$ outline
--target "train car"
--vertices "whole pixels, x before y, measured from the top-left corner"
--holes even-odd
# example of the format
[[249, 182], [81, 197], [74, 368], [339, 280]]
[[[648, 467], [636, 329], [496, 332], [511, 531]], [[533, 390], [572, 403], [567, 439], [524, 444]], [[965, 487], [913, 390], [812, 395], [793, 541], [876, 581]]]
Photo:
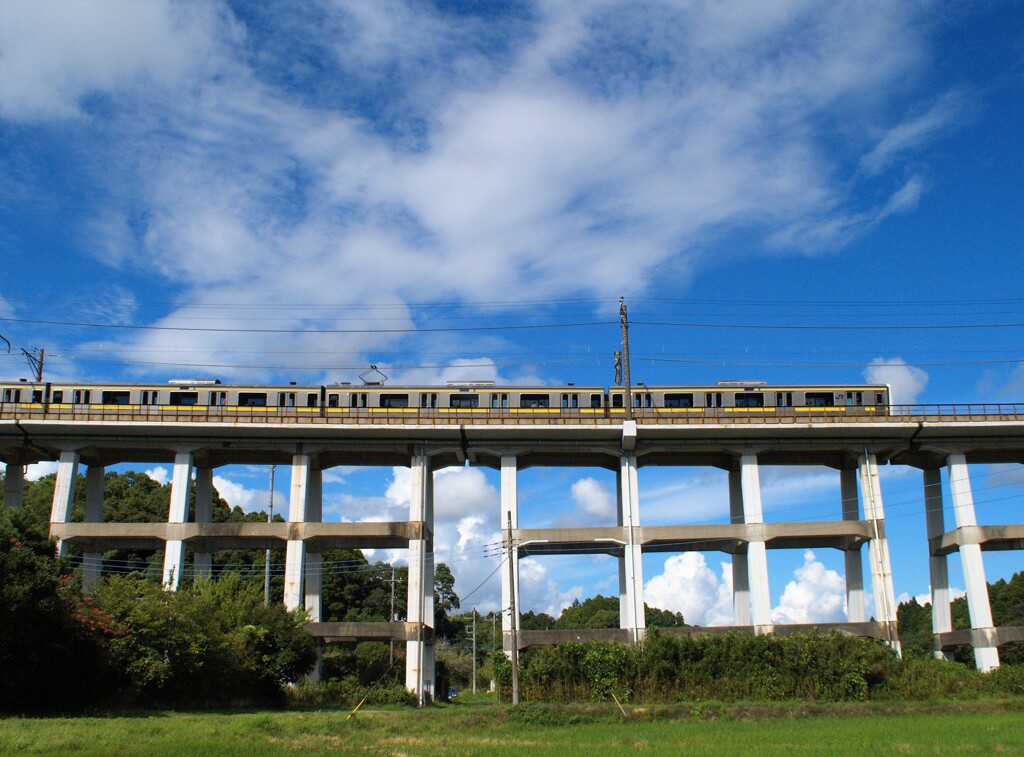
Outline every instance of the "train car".
[[[631, 398], [634, 409], [650, 409], [672, 414], [785, 413], [793, 414], [836, 413], [841, 412], [855, 414], [887, 413], [890, 402], [890, 388], [886, 385], [770, 385], [762, 381], [720, 381], [713, 385], [698, 385], [667, 387], [651, 387], [641, 384], [631, 388]], [[613, 409], [623, 408], [625, 400], [623, 387], [613, 387], [609, 392], [609, 406]]]

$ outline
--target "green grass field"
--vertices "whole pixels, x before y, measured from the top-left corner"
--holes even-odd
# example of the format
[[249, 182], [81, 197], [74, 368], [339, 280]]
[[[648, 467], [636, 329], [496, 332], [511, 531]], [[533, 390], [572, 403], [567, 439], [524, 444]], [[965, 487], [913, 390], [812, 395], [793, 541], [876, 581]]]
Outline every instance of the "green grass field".
[[204, 755], [311, 754], [347, 752], [387, 755], [465, 755], [545, 752], [563, 754], [616, 754], [630, 752], [701, 755], [746, 752], [750, 754], [1024, 754], [1024, 700], [969, 703], [830, 705], [789, 704], [626, 708], [626, 719], [614, 704], [562, 706], [528, 705], [513, 709], [481, 697], [449, 705], [440, 705], [420, 711], [406, 709], [362, 710], [351, 720], [344, 711], [201, 714], [147, 713], [133, 717], [0, 719], [0, 752], [5, 754], [138, 755]]

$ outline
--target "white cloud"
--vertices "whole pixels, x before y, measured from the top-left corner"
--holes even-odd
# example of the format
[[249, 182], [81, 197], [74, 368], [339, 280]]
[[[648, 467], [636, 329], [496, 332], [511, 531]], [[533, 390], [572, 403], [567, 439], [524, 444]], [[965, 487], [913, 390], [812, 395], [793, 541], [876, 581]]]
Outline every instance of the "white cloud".
[[616, 499], [614, 494], [600, 482], [591, 477], [586, 477], [573, 483], [571, 487], [572, 499], [588, 518], [588, 522], [593, 522], [594, 518], [603, 520], [614, 519], [616, 514]]
[[38, 463], [30, 464], [26, 466], [25, 477], [27, 481], [35, 481], [43, 477], [57, 472], [58, 464], [56, 461], [45, 461]]
[[780, 604], [772, 609], [772, 620], [776, 623], [842, 622], [847, 619], [845, 601], [846, 584], [844, 577], [820, 563], [813, 552], [809, 550], [804, 553], [804, 564], [795, 571], [795, 578], [787, 584], [780, 599]]
[[[170, 473], [168, 469], [162, 466], [158, 466], [152, 469], [144, 471], [144, 474], [161, 485], [166, 485], [170, 480]], [[224, 481], [224, 478], [219, 480]]]
[[[930, 585], [927, 591], [913, 596], [905, 592], [903, 592], [897, 596], [896, 601], [897, 605], [908, 602], [912, 598], [916, 600], [918, 604], [922, 606], [931, 604], [931, 588]], [[966, 596], [966, 590], [956, 587], [949, 587], [949, 595], [951, 601]]]
[[[788, 249], [827, 251], [917, 203], [924, 182], [900, 169], [899, 160], [954, 123], [960, 100], [953, 95], [897, 113], [879, 92], [918, 70], [927, 57], [917, 7], [884, 2], [698, 3], [686, 4], [540, 3], [531, 17], [480, 18], [407, 2], [250, 9], [242, 20], [213, 2], [9, 2], [0, 6], [0, 116], [21, 121], [76, 117], [93, 158], [81, 167], [110, 198], [83, 233], [105, 263], [157, 274], [188, 303], [152, 324], [235, 328], [271, 318], [267, 311], [210, 310], [215, 303], [300, 303], [304, 308], [274, 312], [272, 327], [303, 334], [146, 332], [121, 344], [233, 373], [225, 356], [281, 350], [297, 368], [322, 369], [324, 352], [346, 353], [346, 367], [403, 342], [401, 333], [354, 333], [360, 329], [409, 328], [423, 318], [405, 303], [564, 297], [575, 293], [618, 294], [642, 290], [656, 273], [683, 287], [705, 261], [698, 253], [714, 235], [740, 229]], [[497, 378], [497, 367], [477, 358], [485, 341], [465, 334], [462, 359], [444, 369], [398, 370], [407, 378]], [[867, 170], [845, 169], [830, 158], [837, 117], [848, 148]], [[622, 249], [630, 249], [634, 267], [627, 283], [619, 274]], [[341, 301], [351, 306], [387, 305], [387, 312], [328, 310]], [[853, 199], [866, 183], [876, 196], [889, 192], [873, 206]], [[318, 56], [315, 68], [292, 57], [300, 44]], [[98, 94], [112, 106], [94, 114], [87, 103]]]
[[[214, 475], [213, 480], [214, 487], [231, 508], [240, 507], [246, 512], [268, 512], [270, 495], [267, 488], [252, 489], [245, 486], [244, 484], [222, 476]], [[274, 513], [288, 516], [288, 494], [277, 491], [275, 486], [275, 502]]]
[[663, 572], [649, 580], [644, 587], [645, 602], [651, 606], [682, 613], [685, 621], [692, 625], [713, 626], [730, 625], [733, 619], [731, 563], [722, 563], [722, 574], [720, 579], [707, 564], [704, 555], [698, 552], [689, 552], [674, 555], [666, 560]]
[[519, 562], [520, 597], [524, 611], [531, 610], [538, 613], [542, 612], [557, 618], [565, 608], [571, 605], [574, 600], [582, 596], [584, 591], [583, 586], [577, 585], [563, 590], [556, 581], [549, 576], [547, 567], [541, 562], [532, 558], [523, 558]]
[[908, 365], [904, 359], [898, 358], [876, 358], [864, 371], [865, 380], [870, 383], [887, 384], [891, 387], [891, 404], [913, 404], [917, 403], [929, 380], [928, 374], [920, 368]]

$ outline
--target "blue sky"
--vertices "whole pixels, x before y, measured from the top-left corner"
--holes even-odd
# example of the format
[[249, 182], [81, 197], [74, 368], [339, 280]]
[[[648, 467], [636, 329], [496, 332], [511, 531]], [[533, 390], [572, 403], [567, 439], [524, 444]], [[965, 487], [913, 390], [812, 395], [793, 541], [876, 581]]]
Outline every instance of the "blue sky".
[[[200, 374], [245, 381], [351, 381], [374, 362], [396, 383], [468, 377], [510, 382], [611, 382], [618, 296], [629, 302], [634, 381], [695, 384], [736, 377], [788, 382], [887, 380], [901, 402], [1024, 402], [1024, 327], [1022, 94], [1024, 7], [1014, 2], [413, 2], [28, 2], [0, 4], [0, 331], [16, 348], [0, 361], [3, 376], [26, 375], [18, 348], [45, 348], [48, 378], [147, 381]], [[439, 476], [439, 548], [468, 594], [497, 532], [497, 480], [490, 471], [462, 470]], [[603, 471], [524, 472], [524, 524], [608, 519], [611, 482]], [[886, 470], [884, 479], [898, 593], [927, 591], [920, 476], [912, 471]], [[724, 473], [643, 470], [642, 518], [724, 518]], [[781, 612], [831, 613], [840, 555], [771, 554], [773, 604]], [[614, 564], [600, 557], [535, 561], [524, 568], [525, 606], [552, 611], [574, 596], [614, 590]], [[644, 559], [650, 593], [704, 621], [722, 588], [721, 556]], [[766, 518], [802, 520], [838, 512], [838, 476], [798, 469], [764, 471]], [[351, 520], [403, 511], [402, 471], [332, 471], [326, 511]], [[982, 522], [1010, 521], [1022, 491], [1020, 470], [980, 467], [973, 472]], [[266, 469], [219, 470], [220, 490], [250, 509], [266, 503]], [[1018, 554], [985, 557], [991, 579], [1020, 569]], [[496, 602], [493, 579], [471, 601]], [[515, 325], [544, 329], [452, 330]]]

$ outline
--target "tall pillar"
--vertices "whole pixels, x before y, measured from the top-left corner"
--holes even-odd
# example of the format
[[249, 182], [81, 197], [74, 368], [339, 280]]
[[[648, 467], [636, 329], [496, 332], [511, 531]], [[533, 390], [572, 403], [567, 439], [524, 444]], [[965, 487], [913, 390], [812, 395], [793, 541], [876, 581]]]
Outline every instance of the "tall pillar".
[[622, 557], [619, 558], [620, 618], [620, 628], [629, 629], [631, 639], [635, 643], [643, 640], [645, 633], [645, 619], [643, 590], [642, 549], [636, 538], [640, 524], [637, 465], [635, 455], [623, 455], [620, 459], [620, 466], [617, 477], [618, 489], [618, 525], [624, 527], [628, 534]]
[[[69, 523], [73, 507], [80, 457], [77, 451], [71, 450], [63, 450], [60, 454], [55, 484], [51, 514], [51, 525]], [[67, 551], [67, 544], [62, 540], [58, 540], [56, 549], [57, 557], [63, 557]]]
[[[733, 598], [734, 626], [751, 626], [749, 571], [747, 551], [737, 552], [732, 555]], [[740, 470], [729, 470], [729, 484], [730, 524], [744, 524], [744, 509]]]
[[435, 673], [433, 632], [434, 618], [434, 596], [433, 592], [434, 570], [432, 547], [433, 523], [433, 473], [428, 456], [420, 447], [414, 455], [411, 462], [410, 522], [423, 522], [425, 538], [410, 541], [409, 546], [407, 621], [418, 625], [417, 639], [407, 642], [406, 655], [406, 687], [418, 695], [420, 705], [425, 704], [428, 696], [434, 696]]
[[[770, 593], [765, 542], [762, 534], [760, 538], [750, 537], [747, 550], [749, 584], [751, 603], [751, 617], [756, 633], [770, 633], [772, 629]], [[763, 524], [763, 517], [757, 454], [742, 454], [739, 462], [740, 485], [743, 504], [744, 522], [749, 525]]]
[[[318, 551], [307, 551], [306, 558], [305, 585], [304, 594], [306, 611], [309, 622], [322, 622], [322, 554]], [[322, 470], [310, 470], [308, 500], [306, 522], [322, 522]], [[306, 677], [309, 682], [317, 682], [321, 680], [323, 661], [323, 641], [318, 644], [318, 657], [313, 669]]]
[[[951, 603], [952, 599], [949, 589], [948, 560], [946, 555], [931, 554], [931, 545], [929, 558], [933, 635], [952, 631]], [[930, 545], [945, 533], [944, 514], [944, 501], [940, 471], [936, 469], [925, 469], [923, 473], [924, 496], [927, 531], [927, 538]], [[935, 649], [935, 658], [953, 660], [954, 654]]]
[[[189, 450], [176, 452], [172, 479], [170, 503], [168, 518], [168, 524], [179, 524], [186, 523], [188, 518], [188, 508], [192, 482], [193, 453]], [[185, 560], [185, 542], [179, 539], [168, 539], [165, 545], [165, 555], [163, 575], [163, 584], [166, 589], [176, 590], [179, 585]]]
[[895, 596], [888, 545], [884, 525], [884, 511], [875, 455], [865, 451], [858, 461], [860, 484], [864, 504], [865, 518], [871, 523], [872, 535], [869, 548], [876, 617], [886, 627], [886, 638], [889, 645], [899, 654], [901, 650], [898, 634]]
[[[507, 652], [511, 652], [511, 633], [514, 621], [516, 630], [519, 630], [520, 592], [518, 550], [514, 545], [510, 554], [503, 538], [502, 559], [511, 561], [513, 574], [510, 578], [507, 566], [500, 569], [502, 593], [502, 626], [503, 648]], [[510, 521], [512, 530], [518, 530], [517, 458], [513, 456], [501, 456], [501, 504], [500, 527], [503, 534], [508, 527]], [[513, 618], [509, 610], [512, 604], [513, 589], [515, 593], [515, 605], [518, 614]]]
[[5, 498], [4, 505], [9, 508], [16, 509], [20, 509], [23, 507], [24, 495], [24, 467], [19, 463], [14, 463], [10, 462], [6, 464], [5, 475]]
[[[197, 467], [195, 473], [195, 520], [197, 524], [207, 524], [212, 523], [213, 471], [208, 467]], [[193, 555], [194, 569], [194, 578], [199, 579], [210, 579], [212, 575], [212, 554], [208, 551], [194, 551]]]
[[[973, 634], [976, 665], [981, 672], [986, 672], [1000, 666], [998, 649], [991, 640], [995, 635], [980, 543], [960, 544], [959, 549]], [[952, 453], [947, 458], [951, 496], [957, 528], [962, 529], [977, 526], [976, 516], [966, 459], [962, 453]], [[979, 637], [986, 639], [981, 642]]]
[[[859, 546], [854, 549], [848, 549], [844, 551], [847, 610], [848, 622], [863, 622], [867, 620], [863, 581], [863, 557], [860, 545]], [[860, 521], [860, 505], [857, 484], [857, 472], [853, 469], [840, 469], [840, 477], [842, 508], [842, 519], [848, 521]]]
[[[286, 609], [292, 611], [303, 605], [303, 592], [307, 558], [305, 541], [301, 539], [290, 539], [287, 543], [283, 601]], [[307, 520], [310, 484], [310, 458], [308, 454], [294, 454], [291, 469], [291, 480], [289, 502], [289, 524], [301, 523]]]
[[[85, 523], [103, 523], [103, 510], [105, 475], [104, 466], [91, 465], [87, 468], [86, 477], [86, 502]], [[102, 571], [102, 552], [85, 552], [83, 556], [82, 585], [83, 594], [92, 595], [97, 587]]]

